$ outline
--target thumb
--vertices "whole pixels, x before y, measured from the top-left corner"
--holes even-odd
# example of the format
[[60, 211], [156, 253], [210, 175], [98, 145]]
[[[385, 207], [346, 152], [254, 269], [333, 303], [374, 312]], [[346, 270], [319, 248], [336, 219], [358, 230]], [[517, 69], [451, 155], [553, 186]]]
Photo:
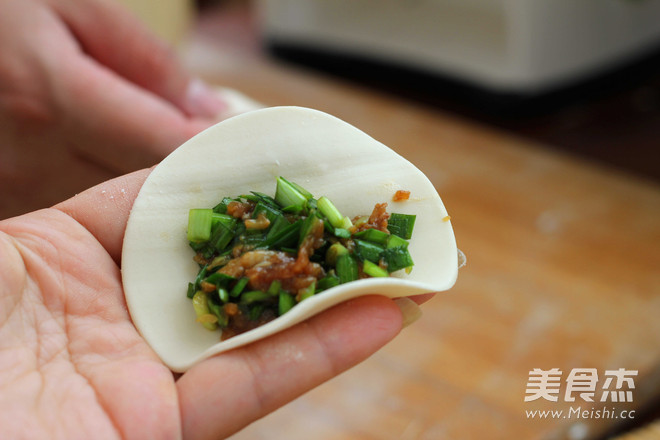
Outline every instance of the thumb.
[[154, 35], [134, 16], [116, 1], [102, 0], [90, 0], [85, 2], [71, 1], [55, 2], [55, 7], [76, 38], [84, 51], [93, 59], [138, 86], [149, 91], [171, 103], [188, 116], [207, 118], [214, 118], [227, 108], [214, 92], [199, 80], [190, 77], [170, 47]]

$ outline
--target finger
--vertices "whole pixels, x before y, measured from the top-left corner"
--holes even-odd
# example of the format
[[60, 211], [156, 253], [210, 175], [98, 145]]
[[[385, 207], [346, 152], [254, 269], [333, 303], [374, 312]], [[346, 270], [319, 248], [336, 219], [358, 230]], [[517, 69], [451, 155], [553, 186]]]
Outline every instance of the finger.
[[190, 119], [170, 104], [118, 76], [113, 72], [86, 58], [72, 56], [62, 68], [63, 74], [59, 78], [62, 83], [58, 100], [66, 118], [63, 125], [69, 133], [68, 138], [73, 140], [72, 147], [92, 160], [120, 173], [130, 172], [153, 165], [191, 137], [212, 124], [212, 120]]
[[72, 217], [85, 228], [90, 231], [117, 263], [119, 263], [126, 224], [133, 204], [142, 185], [149, 174], [150, 170], [141, 170], [100, 184], [79, 194], [72, 198], [55, 206], [55, 208], [64, 212]]
[[84, 51], [95, 60], [142, 88], [146, 89], [170, 102], [188, 115], [213, 118], [224, 110], [226, 105], [199, 81], [192, 79], [170, 47], [154, 35], [134, 16], [116, 1], [100, 0], [90, 0], [85, 2], [69, 1], [54, 2], [54, 5], [79, 41]]
[[409, 297], [410, 299], [419, 305], [423, 304], [431, 299], [435, 296], [437, 292], [429, 292], [431, 293], [419, 294], [421, 295], [416, 295]]
[[201, 439], [225, 438], [238, 430], [365, 359], [394, 337], [401, 328], [402, 319], [400, 311], [392, 301], [384, 297], [368, 296], [346, 302], [272, 337], [209, 359], [195, 366], [181, 377], [177, 383], [183, 420], [184, 438]]

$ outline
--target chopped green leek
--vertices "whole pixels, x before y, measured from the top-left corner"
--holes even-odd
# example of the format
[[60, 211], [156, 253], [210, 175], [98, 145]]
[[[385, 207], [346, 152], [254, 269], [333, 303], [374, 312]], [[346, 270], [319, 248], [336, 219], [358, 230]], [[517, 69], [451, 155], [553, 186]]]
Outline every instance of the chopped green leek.
[[283, 216], [283, 215], [280, 209], [271, 206], [261, 201], [255, 205], [255, 207], [251, 218], [257, 218], [260, 213], [263, 213], [270, 222], [271, 224], [275, 222], [278, 218]]
[[334, 204], [326, 197], [322, 195], [317, 202], [317, 206], [320, 212], [327, 218], [331, 225], [335, 228], [345, 228], [344, 218]]
[[376, 264], [366, 259], [363, 263], [363, 269], [364, 273], [372, 277], [388, 277], [389, 275], [388, 271], [382, 268]]
[[229, 300], [229, 293], [227, 290], [227, 289], [219, 287], [218, 290], [219, 299], [224, 303], [228, 302]]
[[349, 230], [348, 229], [340, 228], [335, 228], [334, 231], [334, 235], [339, 238], [350, 238], [351, 236], [351, 234]]
[[190, 209], [189, 214], [187, 237], [188, 241], [191, 242], [197, 243], [209, 240], [211, 234], [213, 209]]
[[216, 212], [212, 213], [212, 226], [216, 226], [218, 222], [222, 223], [226, 226], [231, 227], [235, 225], [237, 220], [233, 217], [229, 215], [220, 213], [214, 213]]
[[405, 239], [410, 239], [412, 236], [412, 234], [416, 217], [415, 215], [411, 215], [395, 213], [392, 213], [388, 221], [388, 230], [393, 234]]
[[331, 245], [326, 252], [325, 259], [326, 263], [330, 266], [336, 266], [338, 257], [349, 253], [348, 249], [338, 242]]
[[397, 235], [392, 234], [388, 236], [386, 243], [386, 247], [389, 248], [402, 247], [407, 248], [409, 244], [406, 240], [402, 238]]
[[280, 292], [281, 288], [281, 281], [279, 280], [273, 280], [268, 289], [267, 293], [272, 296], [278, 296]]
[[340, 284], [339, 278], [333, 273], [327, 275], [323, 278], [320, 279], [317, 283], [317, 293], [322, 291], [327, 290]]
[[317, 226], [317, 225], [323, 221], [315, 215], [309, 215], [303, 222], [300, 231], [298, 246], [302, 245], [303, 242], [307, 237]]
[[[303, 187], [282, 177], [278, 177], [274, 197], [255, 191], [232, 198], [226, 197], [212, 209], [190, 209], [187, 236], [190, 247], [196, 252], [195, 261], [201, 266], [194, 281], [188, 284], [187, 295], [191, 299], [199, 322], [208, 329], [220, 328], [236, 334], [286, 313], [302, 301], [341, 284], [354, 281], [364, 277], [385, 277], [399, 269], [412, 270], [413, 262], [408, 249], [408, 242], [414, 226], [416, 216], [392, 213], [389, 219], [387, 231], [368, 228], [369, 216], [356, 217], [356, 225], [325, 196], [317, 199]], [[293, 291], [286, 291], [297, 283], [287, 281], [294, 277], [307, 277], [309, 273], [319, 273], [307, 287]], [[228, 207], [234, 201], [241, 214], [227, 215]], [[272, 280], [266, 289], [263, 280]], [[272, 268], [273, 272], [264, 274]]]
[[229, 294], [232, 297], [238, 297], [243, 291], [247, 285], [249, 281], [249, 279], [245, 277], [240, 279], [239, 279], [231, 290]]
[[304, 300], [309, 298], [315, 294], [316, 288], [316, 281], [315, 281], [305, 288], [301, 289], [298, 293], [298, 301], [300, 302]]
[[226, 225], [222, 222], [218, 222], [209, 241], [209, 245], [218, 252], [222, 252], [229, 244], [235, 236], [235, 226]]
[[312, 200], [314, 196], [311, 193], [301, 186], [294, 182], [289, 181], [282, 177], [283, 181], [284, 180], [290, 185], [294, 188], [308, 200]]
[[217, 323], [220, 327], [226, 327], [228, 323], [228, 318], [224, 309], [221, 305], [216, 303], [210, 296], [208, 296], [207, 305], [211, 313], [216, 316], [218, 320]]
[[276, 188], [275, 201], [287, 212], [299, 213], [303, 210], [308, 199], [296, 189], [292, 184], [282, 177], [278, 177]]
[[276, 210], [279, 210], [280, 208], [275, 199], [268, 195], [260, 192], [252, 191], [251, 192], [252, 194], [258, 198], [260, 202]]
[[208, 270], [208, 265], [204, 265], [200, 270], [197, 275], [193, 284], [194, 284], [194, 290], [196, 291], [199, 289], [201, 281], [206, 277], [206, 274]]
[[410, 267], [414, 265], [412, 258], [409, 252], [406, 248], [402, 247], [395, 247], [393, 248], [389, 248], [384, 250], [383, 255], [383, 260], [387, 267], [388, 272], [394, 272], [398, 270]]
[[368, 229], [355, 233], [354, 237], [359, 239], [378, 244], [385, 245], [388, 239], [391, 235], [387, 233], [380, 230], [371, 228], [372, 229]]
[[290, 224], [271, 236], [267, 236], [267, 238], [257, 245], [257, 247], [264, 248], [274, 248], [289, 247], [297, 243], [299, 236], [299, 232], [303, 222], [302, 220], [299, 220], [291, 224]]
[[[202, 318], [203, 316], [211, 314], [210, 310], [208, 306], [208, 297], [206, 293], [200, 290], [194, 294], [192, 299], [193, 307], [198, 319]], [[201, 321], [202, 325], [209, 330], [215, 330], [217, 327], [217, 322], [209, 322]]]
[[213, 212], [218, 213], [225, 214], [227, 211], [227, 205], [233, 201], [234, 200], [228, 197], [224, 197], [220, 203], [216, 205], [213, 209]]
[[251, 321], [255, 321], [259, 320], [262, 315], [265, 308], [263, 304], [257, 303], [248, 308], [248, 319]]
[[214, 284], [218, 286], [226, 286], [230, 281], [234, 281], [236, 279], [231, 276], [220, 272], [216, 272], [206, 277], [204, 281], [208, 283]]
[[294, 297], [290, 294], [284, 291], [282, 291], [279, 296], [278, 308], [278, 312], [279, 316], [283, 315], [288, 312], [292, 308], [293, 308], [296, 303]]
[[272, 298], [272, 297], [269, 293], [257, 290], [253, 290], [255, 291], [250, 291], [246, 292], [241, 295], [241, 303], [248, 305], [255, 302], [268, 300]]
[[384, 248], [380, 245], [361, 240], [355, 239], [354, 241], [356, 248], [356, 255], [363, 261], [369, 260], [374, 263], [378, 263], [384, 250]]
[[357, 262], [354, 257], [350, 254], [345, 254], [338, 257], [337, 261], [336, 272], [339, 278], [340, 284], [342, 284], [353, 281], [357, 280], [359, 275], [358, 270], [358, 266]]

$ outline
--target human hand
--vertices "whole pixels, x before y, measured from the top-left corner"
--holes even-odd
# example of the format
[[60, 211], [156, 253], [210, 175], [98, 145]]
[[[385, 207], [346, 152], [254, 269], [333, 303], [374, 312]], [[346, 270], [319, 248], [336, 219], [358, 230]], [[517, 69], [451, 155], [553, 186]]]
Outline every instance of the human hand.
[[366, 358], [396, 335], [402, 326], [402, 314], [392, 300], [375, 295], [346, 302], [272, 337], [203, 361], [177, 379], [159, 360], [132, 325], [125, 303], [120, 278], [120, 252], [129, 210], [149, 171], [140, 171], [99, 185], [55, 207], [0, 222], [0, 438], [26, 438], [103, 439], [107, 438], [208, 439], [223, 438]]
[[22, 0], [0, 2], [0, 173], [0, 217], [50, 205], [83, 189], [119, 174], [152, 165], [193, 135], [217, 121], [216, 116], [225, 108], [213, 92], [189, 77], [171, 51], [148, 32], [140, 22], [113, 0]]

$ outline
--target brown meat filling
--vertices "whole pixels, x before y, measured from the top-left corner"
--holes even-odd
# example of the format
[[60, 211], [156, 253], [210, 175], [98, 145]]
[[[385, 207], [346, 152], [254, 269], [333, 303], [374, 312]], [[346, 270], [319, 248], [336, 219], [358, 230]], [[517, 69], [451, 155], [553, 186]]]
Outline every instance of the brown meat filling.
[[390, 215], [386, 210], [388, 203], [377, 203], [374, 208], [369, 218], [366, 222], [363, 222], [356, 227], [355, 232], [357, 232], [369, 229], [377, 229], [387, 233], [389, 233], [387, 228], [388, 222]]
[[[312, 229], [301, 245], [296, 258], [284, 252], [267, 250], [252, 250], [245, 252], [229, 261], [219, 272], [237, 278], [245, 277], [249, 278], [248, 287], [252, 290], [267, 291], [273, 281], [280, 280], [282, 289], [296, 294], [301, 290], [309, 287], [312, 283], [325, 276], [325, 272], [320, 265], [309, 260], [310, 255], [323, 244], [323, 234], [324, 228], [322, 220], [314, 224]], [[223, 339], [247, 331], [275, 318], [275, 316], [263, 316], [257, 321], [251, 321], [239, 312], [229, 315], [229, 327], [223, 331]]]

